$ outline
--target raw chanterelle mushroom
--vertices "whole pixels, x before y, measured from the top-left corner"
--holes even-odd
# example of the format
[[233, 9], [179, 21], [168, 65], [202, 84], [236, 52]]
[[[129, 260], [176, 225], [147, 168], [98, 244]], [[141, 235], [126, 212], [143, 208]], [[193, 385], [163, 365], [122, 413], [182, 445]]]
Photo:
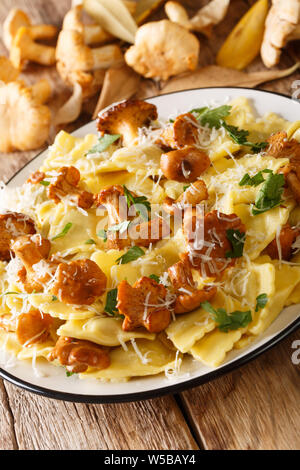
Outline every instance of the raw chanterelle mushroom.
[[[92, 40], [92, 33], [81, 23], [80, 16], [81, 9], [77, 7], [69, 12], [65, 18], [64, 23], [64, 28], [60, 33], [56, 49], [57, 69], [61, 77], [67, 84], [72, 85], [78, 83], [82, 88], [83, 98], [87, 98], [96, 94], [103, 83], [105, 71], [109, 67], [118, 65], [124, 61], [120, 47], [116, 44], [110, 44], [100, 47], [95, 48], [89, 47], [88, 43], [91, 44]], [[95, 35], [94, 39], [96, 40], [98, 30], [98, 40], [100, 37], [100, 29], [94, 30]]]
[[20, 70], [23, 69], [27, 62], [31, 61], [42, 65], [49, 66], [54, 65], [55, 61], [55, 47], [48, 46], [39, 44], [34, 41], [34, 36], [30, 28], [21, 27], [16, 34], [12, 42], [10, 50], [10, 59], [15, 67]]
[[19, 70], [16, 69], [8, 58], [4, 56], [0, 56], [0, 82], [8, 83], [17, 79], [19, 75]]
[[125, 55], [125, 59], [128, 65], [132, 67], [136, 72], [147, 78], [158, 78], [166, 81], [170, 76], [197, 69], [200, 44], [197, 38], [185, 28], [168, 20], [161, 20], [163, 21], [150, 22], [140, 27], [137, 32], [135, 38], [135, 44], [128, 49]]
[[5, 45], [8, 50], [10, 50], [14, 38], [21, 27], [26, 27], [30, 30], [33, 40], [50, 39], [56, 36], [57, 32], [56, 26], [43, 24], [39, 25], [32, 25], [31, 21], [27, 14], [21, 10], [17, 9], [12, 9], [9, 13], [4, 22], [3, 27], [3, 40]]
[[273, 0], [271, 9], [270, 10], [266, 22], [266, 27], [263, 41], [261, 49], [261, 56], [264, 63], [269, 68], [279, 63], [282, 48], [290, 41], [300, 39], [300, 0]]
[[83, 9], [82, 5], [77, 5], [73, 8], [65, 15], [63, 23], [63, 30], [74, 30], [80, 32], [84, 37], [84, 43], [87, 45], [98, 44], [103, 44], [113, 39], [113, 36], [105, 31], [99, 24], [86, 24], [82, 21], [82, 17]]
[[51, 91], [50, 86], [47, 80], [42, 80], [32, 87], [28, 87], [21, 81], [9, 83], [0, 87], [0, 108], [2, 108], [0, 114], [0, 151], [5, 152], [10, 152], [16, 150], [32, 150], [41, 147], [47, 139], [49, 135], [51, 119], [51, 114], [49, 108], [44, 104], [49, 97]]

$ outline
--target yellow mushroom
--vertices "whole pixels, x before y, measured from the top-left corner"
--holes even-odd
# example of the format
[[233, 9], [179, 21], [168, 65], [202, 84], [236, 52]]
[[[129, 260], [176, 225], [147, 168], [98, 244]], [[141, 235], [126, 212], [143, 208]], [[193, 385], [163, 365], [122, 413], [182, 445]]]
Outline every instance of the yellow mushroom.
[[43, 65], [49, 66], [55, 64], [55, 49], [56, 48], [39, 44], [34, 41], [34, 36], [30, 28], [24, 27], [20, 27], [16, 35], [13, 39], [12, 44], [10, 50], [10, 59], [16, 69], [22, 70], [28, 61], [34, 62]]
[[42, 146], [48, 138], [50, 129], [51, 115], [49, 108], [44, 105], [45, 100], [49, 98], [50, 88], [49, 84], [44, 80], [31, 87], [27, 87], [23, 82], [19, 81], [11, 82], [0, 87], [0, 124], [0, 151], [5, 152], [11, 152], [15, 150], [19, 150], [23, 151], [36, 149]]
[[18, 70], [12, 65], [11, 61], [4, 56], [0, 56], [0, 82], [8, 83], [17, 79], [19, 75], [19, 70]]
[[31, 21], [27, 14], [23, 11], [18, 9], [12, 9], [9, 13], [4, 22], [3, 27], [3, 39], [4, 43], [8, 50], [10, 50], [14, 38], [21, 27], [26, 27], [30, 29], [33, 40], [50, 39], [55, 37], [57, 33], [57, 28], [52, 25], [47, 25], [43, 24], [39, 25], [32, 25]]
[[163, 21], [150, 22], [140, 27], [137, 32], [135, 38], [135, 44], [128, 49], [125, 55], [125, 59], [128, 65], [132, 67], [136, 72], [147, 78], [156, 78], [166, 80], [171, 76], [196, 69], [198, 61], [200, 46], [198, 39], [185, 28], [168, 20], [161, 20]]
[[279, 63], [282, 48], [290, 41], [300, 39], [300, 0], [291, 0], [277, 1], [273, 0], [272, 5], [267, 17], [265, 25], [265, 31], [263, 41], [261, 48], [261, 56], [264, 64], [269, 68]]

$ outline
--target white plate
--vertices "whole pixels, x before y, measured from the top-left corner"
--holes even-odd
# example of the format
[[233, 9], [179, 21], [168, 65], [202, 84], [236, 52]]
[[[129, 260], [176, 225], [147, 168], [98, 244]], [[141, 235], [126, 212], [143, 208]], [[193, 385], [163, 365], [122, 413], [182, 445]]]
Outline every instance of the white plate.
[[[58, 368], [48, 363], [37, 366], [41, 377], [36, 376], [30, 363], [22, 361], [12, 361], [12, 368], [4, 365], [0, 372], [0, 376], [23, 388], [48, 397], [78, 402], [97, 403], [120, 402], [131, 401], [154, 397], [167, 393], [174, 393], [207, 382], [228, 372], [246, 363], [274, 345], [300, 326], [300, 305], [294, 305], [285, 309], [272, 325], [247, 348], [229, 353], [226, 362], [216, 369], [209, 368], [191, 359], [185, 360], [179, 377], [168, 379], [163, 373], [157, 376], [133, 379], [124, 383], [104, 383], [95, 381], [80, 380], [75, 376], [67, 378], [64, 368]], [[209, 88], [173, 93], [147, 100], [157, 106], [159, 115], [167, 118], [172, 114], [176, 115], [197, 107], [207, 105], [219, 105], [228, 100], [241, 96], [245, 96], [251, 100], [258, 114], [262, 115], [268, 111], [272, 111], [291, 121], [299, 119], [300, 106], [299, 102], [278, 94], [257, 90], [238, 88]], [[7, 185], [14, 187], [22, 185], [31, 173], [39, 168], [47, 155], [47, 151], [40, 154], [13, 177]], [[74, 135], [80, 137], [96, 131], [95, 122], [91, 122], [76, 131]]]

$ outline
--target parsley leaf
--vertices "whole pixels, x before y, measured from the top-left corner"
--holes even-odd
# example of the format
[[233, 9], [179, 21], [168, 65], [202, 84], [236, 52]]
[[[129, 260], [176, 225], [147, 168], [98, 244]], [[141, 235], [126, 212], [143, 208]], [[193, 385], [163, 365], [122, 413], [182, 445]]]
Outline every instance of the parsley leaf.
[[160, 279], [159, 276], [155, 275], [156, 274], [152, 274], [148, 277], [150, 278], [157, 282], [158, 284], [160, 283]]
[[202, 308], [209, 313], [210, 313], [213, 319], [218, 325], [219, 330], [226, 333], [230, 331], [245, 327], [252, 321], [251, 311], [244, 311], [246, 312], [239, 311], [235, 311], [229, 314], [223, 308], [215, 309], [213, 307], [209, 302], [205, 302], [201, 304]]
[[256, 301], [257, 302], [256, 305], [255, 312], [257, 312], [261, 309], [263, 309], [266, 305], [268, 301], [268, 297], [267, 294], [264, 293], [257, 296]]
[[219, 129], [223, 124], [223, 119], [229, 115], [232, 108], [228, 105], [225, 105], [212, 109], [208, 107], [196, 108], [191, 111], [191, 113], [195, 114], [196, 119], [200, 121], [203, 126], [207, 125], [211, 128]]
[[245, 233], [238, 231], [240, 230], [228, 229], [226, 232], [227, 239], [231, 242], [232, 247], [232, 251], [229, 251], [225, 253], [226, 258], [237, 258], [242, 256], [246, 237]]
[[282, 196], [284, 189], [285, 179], [283, 174], [274, 174], [273, 172], [268, 174], [268, 176], [257, 195], [254, 206], [252, 206], [252, 215], [258, 215], [278, 206], [282, 203]]
[[257, 186], [265, 181], [264, 176], [263, 178], [263, 173], [272, 173], [272, 170], [266, 169], [259, 172], [255, 175], [252, 177], [247, 173], [243, 176], [242, 180], [239, 182], [239, 186], [242, 186], [247, 185], [256, 187]]
[[184, 185], [183, 188], [184, 193], [191, 185], [192, 184], [187, 184], [189, 185]]
[[110, 316], [112, 316], [116, 318], [124, 318], [124, 316], [119, 314], [119, 312], [116, 306], [118, 301], [117, 298], [118, 292], [118, 288], [114, 288], [107, 293], [106, 302], [105, 309], [104, 307], [104, 312], [108, 314]]
[[62, 238], [68, 233], [71, 228], [73, 224], [71, 223], [67, 223], [63, 230], [59, 234], [52, 238], [52, 242], [53, 241], [57, 239]]
[[144, 220], [148, 221], [149, 219], [149, 214], [148, 214], [151, 209], [151, 207], [150, 203], [145, 196], [135, 197], [132, 194], [124, 184], [123, 186], [124, 192], [126, 199], [128, 207], [129, 208], [130, 208], [132, 204], [135, 208], [137, 212]]
[[98, 237], [103, 239], [104, 242], [108, 241], [107, 240], [107, 233], [105, 229], [101, 229], [97, 234]]
[[229, 135], [232, 140], [236, 143], [240, 145], [247, 146], [251, 147], [251, 150], [256, 153], [260, 151], [265, 149], [268, 145], [268, 143], [266, 142], [254, 143], [248, 142], [247, 138], [249, 135], [249, 131], [241, 129], [235, 126], [227, 124], [224, 120], [222, 124], [222, 125]]
[[52, 302], [54, 302], [58, 300], [58, 297], [54, 295], [52, 297]]
[[67, 371], [66, 372], [66, 376], [69, 377], [70, 377], [75, 374], [75, 372]]
[[98, 143], [93, 146], [86, 154], [87, 155], [89, 154], [100, 153], [104, 151], [117, 140], [122, 136], [119, 134], [114, 134], [112, 135], [108, 134], [104, 134], [104, 136], [103, 136], [98, 139]]
[[49, 186], [50, 184], [50, 182], [48, 181], [43, 180], [38, 183], [44, 186]]
[[136, 246], [132, 246], [126, 253], [116, 260], [116, 263], [122, 264], [126, 264], [137, 259], [145, 254], [145, 253], [140, 247]]
[[93, 239], [89, 239], [84, 243], [87, 245], [92, 245], [97, 243], [93, 240]]

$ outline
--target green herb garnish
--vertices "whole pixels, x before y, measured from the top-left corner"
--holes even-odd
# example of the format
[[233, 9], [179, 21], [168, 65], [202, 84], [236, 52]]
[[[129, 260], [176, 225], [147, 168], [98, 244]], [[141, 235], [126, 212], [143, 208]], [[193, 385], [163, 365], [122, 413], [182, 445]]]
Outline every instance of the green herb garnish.
[[235, 311], [228, 314], [225, 309], [221, 308], [217, 309], [218, 310], [214, 309], [212, 305], [208, 301], [201, 304], [202, 308], [209, 313], [210, 313], [213, 319], [218, 325], [219, 330], [226, 333], [230, 331], [235, 330], [246, 327], [252, 320], [251, 311], [244, 311], [246, 312], [239, 311]]
[[38, 183], [44, 186], [49, 186], [50, 184], [50, 182], [48, 181], [43, 180]]
[[232, 251], [229, 251], [225, 253], [226, 258], [237, 258], [242, 256], [246, 237], [245, 233], [238, 231], [240, 230], [228, 229], [226, 232], [227, 239], [231, 242], [232, 247]]
[[52, 238], [52, 241], [56, 240], [60, 238], [63, 238], [70, 230], [73, 224], [71, 223], [67, 223], [63, 230], [59, 234]]
[[252, 177], [247, 173], [243, 176], [242, 180], [239, 182], [239, 186], [243, 186], [247, 185], [256, 187], [257, 186], [265, 181], [265, 179], [263, 175], [263, 173], [273, 173], [272, 170], [266, 169], [259, 172], [255, 175]]
[[183, 188], [184, 193], [191, 185], [192, 184], [187, 184], [189, 185], [184, 185]]
[[128, 207], [129, 209], [132, 205], [135, 207], [136, 211], [144, 220], [148, 221], [149, 219], [149, 212], [151, 209], [151, 205], [150, 203], [145, 196], [135, 197], [132, 194], [124, 184], [123, 186], [124, 192], [126, 199]]
[[126, 264], [137, 259], [145, 254], [145, 253], [140, 247], [136, 246], [132, 246], [126, 253], [116, 260], [116, 263], [121, 264]]
[[97, 234], [98, 237], [103, 239], [104, 242], [108, 241], [107, 240], [107, 231], [105, 229], [101, 229]]
[[223, 124], [223, 119], [229, 115], [232, 108], [228, 105], [224, 105], [217, 108], [212, 109], [208, 107], [196, 108], [191, 111], [191, 113], [195, 114], [196, 119], [200, 121], [203, 126], [207, 125], [211, 128], [219, 129]]
[[104, 307], [104, 312], [108, 314], [110, 316], [112, 316], [116, 318], [124, 318], [124, 316], [119, 314], [119, 312], [116, 306], [118, 301], [117, 298], [118, 293], [118, 289], [114, 288], [107, 293], [106, 302], [105, 309]]
[[54, 302], [58, 300], [58, 297], [54, 295], [52, 297], [52, 302]]
[[156, 274], [151, 274], [149, 277], [149, 278], [154, 280], [155, 281], [159, 284], [160, 283], [160, 279], [159, 276], [155, 275]]
[[248, 142], [247, 138], [249, 135], [249, 131], [241, 129], [235, 126], [230, 125], [223, 121], [222, 125], [223, 127], [228, 133], [231, 139], [236, 143], [240, 145], [247, 146], [249, 146], [253, 152], [257, 153], [258, 152], [265, 149], [268, 145], [268, 143], [267, 142], [263, 142], [257, 143]]
[[282, 196], [284, 189], [285, 179], [283, 174], [275, 174], [272, 172], [267, 174], [268, 175], [257, 195], [254, 206], [252, 206], [252, 215], [258, 215], [279, 206], [282, 202]]
[[104, 136], [98, 139], [98, 142], [88, 151], [86, 155], [90, 154], [99, 153], [103, 152], [104, 151], [111, 145], [121, 137], [121, 135], [119, 134], [109, 135], [111, 134], [104, 134]]
[[255, 312], [257, 312], [261, 309], [263, 309], [266, 305], [268, 301], [268, 297], [267, 294], [264, 293], [257, 296], [256, 301], [256, 305]]
[[66, 376], [69, 377], [70, 377], [75, 374], [75, 372], [67, 371], [66, 372]]
[[97, 243], [93, 240], [93, 239], [89, 239], [84, 243], [87, 245], [92, 245]]

